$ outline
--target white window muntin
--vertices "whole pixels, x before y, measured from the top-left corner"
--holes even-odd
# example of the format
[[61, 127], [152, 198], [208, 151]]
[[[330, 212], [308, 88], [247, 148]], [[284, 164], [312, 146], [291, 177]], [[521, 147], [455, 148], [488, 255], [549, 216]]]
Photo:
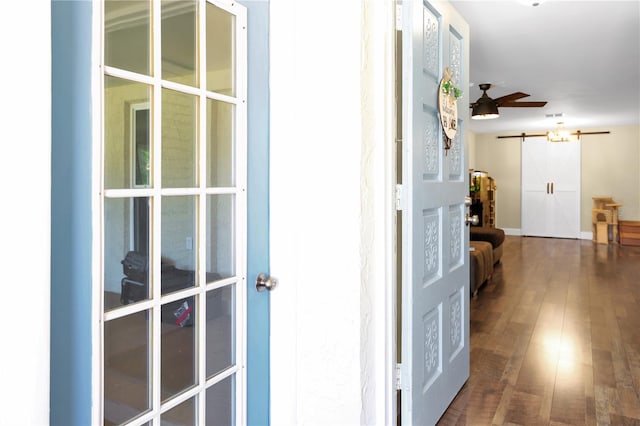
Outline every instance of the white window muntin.
[[[212, 283], [205, 283], [205, 260], [204, 244], [199, 244], [196, 265], [198, 273], [198, 286], [163, 296], [159, 285], [152, 286], [153, 294], [150, 300], [122, 307], [105, 313], [102, 303], [93, 306], [100, 325], [98, 338], [94, 338], [94, 346], [101, 355], [104, 344], [103, 326], [105, 322], [133, 313], [151, 309], [153, 317], [152, 340], [154, 347], [152, 365], [159, 366], [160, 306], [164, 302], [197, 294], [199, 322], [198, 333], [198, 384], [162, 405], [159, 392], [160, 368], [153, 368], [152, 387], [153, 402], [151, 411], [133, 420], [130, 425], [143, 424], [153, 419], [155, 425], [159, 420], [159, 415], [198, 394], [198, 418], [203, 419], [205, 414], [204, 396], [207, 388], [231, 375], [236, 374], [236, 423], [244, 424], [246, 409], [246, 378], [244, 372], [246, 361], [245, 337], [246, 333], [246, 180], [246, 80], [247, 76], [246, 61], [237, 58], [246, 58], [246, 9], [236, 3], [225, 3], [208, 0], [198, 0], [199, 35], [205, 34], [205, 7], [208, 2], [236, 16], [236, 47], [235, 76], [236, 96], [230, 96], [205, 90], [206, 66], [206, 41], [201, 36], [199, 49], [200, 89], [172, 82], [161, 80], [160, 32], [153, 31], [153, 77], [148, 76], [104, 65], [103, 18], [104, 10], [102, 6], [94, 19], [94, 27], [99, 28], [98, 49], [101, 53], [99, 61], [104, 72], [98, 79], [103, 100], [104, 76], [111, 76], [151, 85], [153, 151], [151, 157], [153, 174], [150, 187], [126, 189], [104, 189], [103, 172], [99, 176], [98, 210], [100, 217], [100, 241], [104, 240], [103, 198], [121, 198], [137, 196], [148, 196], [151, 200], [152, 222], [160, 222], [162, 197], [176, 195], [196, 195], [198, 199], [198, 240], [204, 241], [206, 225], [205, 204], [206, 195], [233, 194], [235, 201], [235, 276]], [[162, 112], [161, 101], [163, 88], [199, 96], [198, 120], [200, 125], [198, 140], [198, 188], [161, 188], [161, 124]], [[236, 326], [236, 365], [206, 380], [205, 359], [205, 335], [206, 291], [235, 284], [237, 321]], [[234, 139], [235, 187], [206, 188], [206, 99], [212, 99], [235, 105]], [[160, 230], [152, 225], [152, 243], [153, 275], [160, 276]], [[102, 380], [94, 380], [94, 411], [93, 418], [103, 419]], [[99, 146], [100, 158], [94, 161], [102, 171], [104, 154], [104, 130], [100, 124]], [[101, 284], [104, 278], [102, 247], [100, 242], [100, 249], [94, 251], [99, 257], [99, 267], [94, 274]], [[160, 28], [160, 1], [153, 0], [153, 28]], [[102, 101], [98, 113], [93, 122], [103, 123]], [[96, 292], [102, 301], [104, 288], [100, 285]], [[103, 371], [104, 359], [100, 354], [100, 371]], [[103, 379], [101, 373], [92, 377]]]

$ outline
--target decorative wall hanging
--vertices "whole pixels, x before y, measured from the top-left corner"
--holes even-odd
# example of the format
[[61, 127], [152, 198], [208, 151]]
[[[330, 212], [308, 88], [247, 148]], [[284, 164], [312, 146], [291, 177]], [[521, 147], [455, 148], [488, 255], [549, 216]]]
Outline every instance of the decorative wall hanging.
[[447, 66], [444, 71], [439, 85], [438, 98], [438, 109], [443, 132], [445, 154], [451, 147], [452, 142], [456, 135], [457, 131], [458, 118], [457, 99], [462, 96], [462, 90], [455, 86], [452, 80], [453, 75]]

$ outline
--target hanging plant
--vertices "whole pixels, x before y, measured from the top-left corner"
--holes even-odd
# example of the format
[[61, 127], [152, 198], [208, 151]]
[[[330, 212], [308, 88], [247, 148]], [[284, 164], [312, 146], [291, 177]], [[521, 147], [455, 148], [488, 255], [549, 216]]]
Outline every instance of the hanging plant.
[[442, 93], [446, 95], [450, 95], [452, 94], [456, 100], [460, 98], [462, 95], [463, 91], [459, 88], [454, 85], [451, 79], [442, 82]]
[[463, 91], [454, 85], [453, 80], [453, 75], [447, 66], [444, 71], [443, 76], [440, 82], [440, 88], [438, 96], [438, 107], [444, 138], [444, 148], [446, 152], [451, 148], [452, 142], [455, 137], [457, 132], [458, 116], [457, 101], [462, 95]]

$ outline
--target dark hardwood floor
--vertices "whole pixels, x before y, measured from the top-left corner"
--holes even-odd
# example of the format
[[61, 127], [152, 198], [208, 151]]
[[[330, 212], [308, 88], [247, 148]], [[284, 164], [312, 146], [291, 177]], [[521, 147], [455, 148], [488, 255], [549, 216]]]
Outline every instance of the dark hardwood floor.
[[470, 329], [471, 373], [468, 381], [440, 420], [440, 425], [640, 425], [640, 247], [596, 244], [590, 241], [536, 238], [507, 236], [502, 261], [496, 266], [492, 280], [481, 288], [476, 298], [471, 300]]

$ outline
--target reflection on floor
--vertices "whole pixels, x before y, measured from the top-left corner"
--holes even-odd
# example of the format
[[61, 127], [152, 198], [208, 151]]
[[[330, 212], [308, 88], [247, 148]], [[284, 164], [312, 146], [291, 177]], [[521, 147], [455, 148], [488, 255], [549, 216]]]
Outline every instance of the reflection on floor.
[[640, 247], [595, 244], [590, 241], [516, 237], [510, 235], [505, 242], [504, 255], [491, 280], [470, 303], [471, 374], [469, 380], [440, 420], [440, 425], [640, 425]]
[[[151, 403], [150, 384], [153, 377], [149, 315], [144, 311], [105, 323], [105, 351], [104, 401], [105, 425], [121, 424], [149, 410]], [[197, 361], [196, 326], [183, 327], [169, 323], [161, 322], [161, 362], [160, 377], [161, 400], [166, 401], [197, 384]], [[206, 365], [207, 377], [224, 370], [233, 364], [235, 358], [233, 354], [233, 326], [231, 312], [222, 304], [215, 304], [216, 298], [211, 291], [207, 303], [208, 307], [206, 327], [207, 339], [207, 356]], [[233, 379], [229, 378], [207, 390], [207, 415], [209, 419], [208, 424], [231, 424], [233, 413]], [[195, 425], [197, 408], [193, 397], [161, 416], [164, 424], [185, 425]]]

